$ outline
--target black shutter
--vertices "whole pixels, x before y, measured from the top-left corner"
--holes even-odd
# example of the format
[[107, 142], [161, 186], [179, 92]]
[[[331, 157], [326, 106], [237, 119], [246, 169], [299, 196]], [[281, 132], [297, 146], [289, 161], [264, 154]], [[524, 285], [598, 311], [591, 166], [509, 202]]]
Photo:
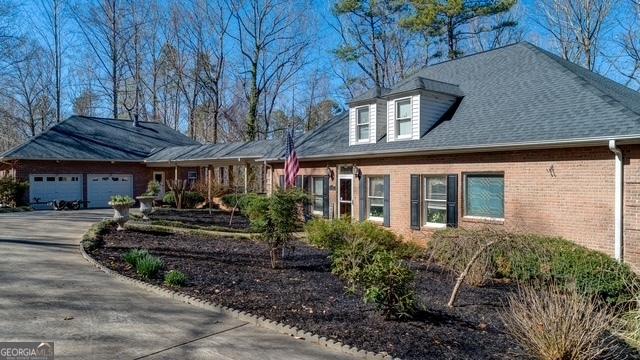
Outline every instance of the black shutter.
[[279, 178], [280, 189], [283, 190], [284, 190], [285, 186], [285, 180], [284, 175], [280, 175]]
[[384, 178], [384, 201], [383, 218], [384, 220], [383, 225], [386, 227], [390, 227], [390, 175], [385, 175]]
[[323, 176], [323, 217], [327, 220], [330, 216], [329, 193], [330, 186], [330, 181], [329, 176]]
[[411, 199], [410, 208], [410, 216], [411, 228], [415, 230], [420, 230], [420, 188], [421, 190], [420, 181], [420, 175], [410, 175], [410, 201]]
[[458, 178], [457, 174], [447, 175], [447, 227], [458, 227], [458, 208], [457, 204], [458, 196]]
[[296, 188], [301, 189], [302, 189], [302, 185], [303, 177], [301, 175], [297, 175], [295, 179], [295, 184]]
[[367, 208], [366, 210], [367, 198], [367, 179], [364, 175], [360, 177], [359, 190], [359, 217], [361, 222], [365, 221], [367, 217]]
[[307, 202], [305, 207], [306, 215], [307, 218], [311, 218], [312, 210], [312, 204], [313, 198], [311, 197], [312, 191], [311, 192], [312, 181], [312, 177], [310, 176], [305, 176], [303, 179], [303, 190], [308, 196]]

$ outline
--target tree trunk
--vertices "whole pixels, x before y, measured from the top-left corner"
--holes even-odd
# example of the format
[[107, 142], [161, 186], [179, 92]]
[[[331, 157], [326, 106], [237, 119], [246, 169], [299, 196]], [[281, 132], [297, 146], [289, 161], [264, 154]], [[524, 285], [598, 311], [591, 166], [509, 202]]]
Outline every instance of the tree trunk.
[[453, 289], [450, 299], [448, 303], [448, 307], [453, 307], [459, 291], [459, 289], [467, 275], [469, 271], [481, 254], [494, 244], [500, 240], [494, 240], [488, 242], [479, 249], [472, 257], [461, 274], [459, 276]]

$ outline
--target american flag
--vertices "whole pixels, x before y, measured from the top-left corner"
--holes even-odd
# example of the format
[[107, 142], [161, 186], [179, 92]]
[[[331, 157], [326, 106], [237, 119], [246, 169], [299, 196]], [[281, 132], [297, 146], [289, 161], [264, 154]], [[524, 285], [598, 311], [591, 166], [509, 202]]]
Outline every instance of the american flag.
[[285, 174], [285, 188], [294, 187], [297, 174], [299, 170], [299, 162], [295, 150], [294, 135], [293, 128], [287, 132], [287, 138], [285, 158], [285, 168], [284, 166]]

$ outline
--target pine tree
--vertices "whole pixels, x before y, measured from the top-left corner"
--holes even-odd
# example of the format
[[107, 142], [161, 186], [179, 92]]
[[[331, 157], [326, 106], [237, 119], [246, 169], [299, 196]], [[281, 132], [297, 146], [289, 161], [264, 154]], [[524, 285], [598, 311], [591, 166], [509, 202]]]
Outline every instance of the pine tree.
[[[492, 16], [507, 12], [516, 4], [517, 0], [409, 0], [414, 10], [413, 14], [403, 20], [402, 24], [413, 31], [423, 33], [427, 36], [439, 38], [441, 42], [446, 42], [449, 59], [455, 59], [463, 55], [463, 51], [460, 46], [461, 42], [472, 34], [468, 28], [468, 24], [475, 19]], [[490, 28], [482, 28], [474, 32], [485, 32], [494, 31], [508, 27], [517, 26], [514, 21], [504, 21]]]

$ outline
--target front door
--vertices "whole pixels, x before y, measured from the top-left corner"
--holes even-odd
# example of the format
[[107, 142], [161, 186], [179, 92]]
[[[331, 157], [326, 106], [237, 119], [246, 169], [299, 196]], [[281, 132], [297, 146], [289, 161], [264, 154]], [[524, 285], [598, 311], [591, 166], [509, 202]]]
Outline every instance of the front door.
[[352, 177], [339, 177], [339, 218], [348, 217], [352, 217], [352, 196], [353, 190], [352, 185], [353, 181]]

